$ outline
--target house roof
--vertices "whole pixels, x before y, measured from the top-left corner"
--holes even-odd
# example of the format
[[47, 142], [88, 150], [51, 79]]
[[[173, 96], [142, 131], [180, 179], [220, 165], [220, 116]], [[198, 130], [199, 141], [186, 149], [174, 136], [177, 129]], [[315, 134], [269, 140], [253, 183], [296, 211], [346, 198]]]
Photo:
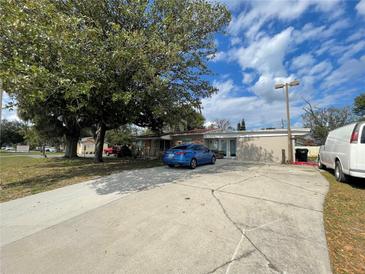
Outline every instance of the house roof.
[[196, 129], [182, 132], [178, 132], [174, 133], [174, 132], [167, 133], [160, 135], [153, 134], [147, 135], [134, 136], [134, 139], [137, 140], [158, 140], [162, 139], [163, 140], [171, 140], [172, 137], [181, 136], [203, 135], [206, 133], [216, 131], [220, 131], [216, 129], [208, 129], [204, 128], [202, 129]]
[[93, 137], [83, 137], [85, 138], [81, 138], [80, 143], [83, 144], [95, 144], [95, 141]]
[[[264, 129], [262, 130], [243, 131], [239, 131], [223, 132], [225, 131], [217, 132], [209, 132], [205, 134], [204, 133], [204, 138], [210, 139], [217, 138], [227, 138], [248, 137], [262, 137], [279, 136], [283, 136], [288, 134], [286, 129]], [[296, 137], [297, 136], [302, 136], [306, 135], [310, 133], [310, 129], [308, 128], [292, 128], [291, 131], [292, 136]]]
[[179, 136], [194, 135], [198, 135], [205, 134], [211, 132], [219, 132], [222, 130], [211, 128], [202, 128], [200, 129], [195, 129], [187, 131], [170, 134], [173, 136]]
[[157, 140], [162, 139], [162, 136], [160, 135], [142, 135], [138, 136], [134, 136], [133, 138], [137, 140]]

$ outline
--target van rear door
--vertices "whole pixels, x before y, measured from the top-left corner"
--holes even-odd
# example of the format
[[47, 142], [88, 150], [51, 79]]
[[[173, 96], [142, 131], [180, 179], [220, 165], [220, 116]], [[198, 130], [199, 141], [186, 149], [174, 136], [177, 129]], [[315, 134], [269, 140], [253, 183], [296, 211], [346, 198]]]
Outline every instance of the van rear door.
[[365, 172], [365, 123], [359, 124], [358, 139], [357, 143], [353, 144], [354, 148], [353, 150], [352, 148], [353, 157], [351, 169], [354, 171], [361, 171]]

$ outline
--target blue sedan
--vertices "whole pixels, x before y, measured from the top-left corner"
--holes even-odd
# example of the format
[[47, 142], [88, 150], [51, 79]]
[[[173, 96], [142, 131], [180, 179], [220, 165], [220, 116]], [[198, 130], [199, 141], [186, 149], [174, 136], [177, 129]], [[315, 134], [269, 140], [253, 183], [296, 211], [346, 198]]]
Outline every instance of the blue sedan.
[[206, 147], [202, 145], [194, 144], [187, 144], [185, 145], [180, 145], [172, 148], [166, 151], [163, 156], [163, 162], [170, 167], [173, 167], [177, 165], [184, 166], [188, 166], [194, 170], [198, 165], [205, 164], [215, 164], [216, 158], [213, 152]]

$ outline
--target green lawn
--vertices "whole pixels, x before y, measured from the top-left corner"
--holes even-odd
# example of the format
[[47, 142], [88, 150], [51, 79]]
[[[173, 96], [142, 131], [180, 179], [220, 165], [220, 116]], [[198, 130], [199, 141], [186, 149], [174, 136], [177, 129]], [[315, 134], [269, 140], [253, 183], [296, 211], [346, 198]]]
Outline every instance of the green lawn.
[[325, 200], [324, 213], [324, 219], [327, 239], [333, 273], [365, 273], [365, 180], [361, 179], [352, 178], [349, 183], [340, 183], [336, 181], [333, 175], [329, 172], [322, 172], [323, 176], [330, 182], [330, 188]]
[[155, 160], [134, 160], [114, 158], [106, 158], [104, 163], [94, 163], [92, 158], [82, 158], [73, 160], [69, 160], [62, 158], [35, 158], [24, 156], [11, 157], [0, 155], [1, 187], [0, 201], [2, 202], [33, 194], [92, 179], [101, 176], [105, 176], [118, 171], [152, 167], [162, 165], [161, 161]]
[[[8, 151], [0, 150], [0, 156], [17, 156], [21, 155], [25, 156], [30, 155], [41, 155], [43, 154], [39, 151], [20, 152], [12, 152]], [[52, 153], [48, 152], [45, 154], [50, 155], [62, 155], [65, 153], [60, 152]]]

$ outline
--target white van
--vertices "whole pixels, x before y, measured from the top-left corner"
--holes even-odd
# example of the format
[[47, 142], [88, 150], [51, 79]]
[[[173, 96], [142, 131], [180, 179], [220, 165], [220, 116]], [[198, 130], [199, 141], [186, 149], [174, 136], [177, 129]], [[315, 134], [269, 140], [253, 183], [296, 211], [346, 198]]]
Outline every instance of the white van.
[[319, 164], [320, 168], [330, 168], [335, 170], [335, 176], [337, 181], [346, 181], [346, 175], [363, 178], [365, 178], [365, 122], [359, 122], [347, 125], [329, 132], [326, 140], [325, 145], [321, 146], [319, 154]]

